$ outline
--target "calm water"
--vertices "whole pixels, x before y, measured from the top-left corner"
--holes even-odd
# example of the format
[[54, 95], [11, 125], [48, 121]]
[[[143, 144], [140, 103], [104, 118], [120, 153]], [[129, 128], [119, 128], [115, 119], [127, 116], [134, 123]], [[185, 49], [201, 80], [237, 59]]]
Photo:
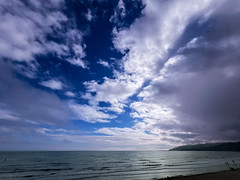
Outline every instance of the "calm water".
[[158, 151], [154, 151], [136, 152], [132, 151], [130, 152], [0, 152], [0, 179], [48, 179], [52, 180], [71, 179], [87, 179], [91, 180], [95, 179], [106, 180], [111, 180], [142, 179], [146, 180], [156, 178], [161, 178], [169, 176], [196, 174], [224, 170], [228, 169], [224, 162], [231, 164], [233, 159], [238, 167], [240, 167], [240, 153], [234, 152], [180, 152]]

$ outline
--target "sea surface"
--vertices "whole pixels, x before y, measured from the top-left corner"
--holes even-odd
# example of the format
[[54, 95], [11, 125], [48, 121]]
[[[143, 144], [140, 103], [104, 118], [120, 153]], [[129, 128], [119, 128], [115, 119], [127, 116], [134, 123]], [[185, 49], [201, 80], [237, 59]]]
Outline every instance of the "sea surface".
[[0, 179], [2, 180], [7, 179], [41, 179], [60, 180], [64, 179], [71, 180], [83, 179], [94, 180], [143, 180], [150, 180], [156, 178], [161, 178], [182, 175], [186, 175], [220, 171], [229, 169], [225, 163], [229, 163], [230, 166], [235, 167], [235, 164], [239, 169], [240, 165], [240, 153], [236, 152], [209, 152], [159, 151], [70, 151], [61, 152], [52, 151], [34, 152], [0, 152]]

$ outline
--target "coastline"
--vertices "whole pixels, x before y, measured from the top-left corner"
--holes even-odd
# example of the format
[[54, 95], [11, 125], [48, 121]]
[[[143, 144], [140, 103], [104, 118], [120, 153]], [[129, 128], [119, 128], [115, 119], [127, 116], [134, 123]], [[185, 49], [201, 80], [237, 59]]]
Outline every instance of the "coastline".
[[230, 170], [217, 172], [213, 172], [201, 174], [195, 175], [184, 176], [170, 177], [163, 178], [157, 180], [239, 180], [240, 178], [240, 169], [235, 169], [237, 170]]

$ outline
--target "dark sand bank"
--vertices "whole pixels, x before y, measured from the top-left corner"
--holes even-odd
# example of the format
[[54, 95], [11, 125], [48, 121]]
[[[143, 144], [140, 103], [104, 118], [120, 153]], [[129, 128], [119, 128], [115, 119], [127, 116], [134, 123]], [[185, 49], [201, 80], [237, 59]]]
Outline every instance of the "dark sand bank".
[[185, 176], [174, 177], [161, 179], [162, 180], [240, 180], [240, 169], [237, 170], [233, 171], [230, 171], [232, 170], [226, 171], [218, 172], [202, 174], [199, 175]]

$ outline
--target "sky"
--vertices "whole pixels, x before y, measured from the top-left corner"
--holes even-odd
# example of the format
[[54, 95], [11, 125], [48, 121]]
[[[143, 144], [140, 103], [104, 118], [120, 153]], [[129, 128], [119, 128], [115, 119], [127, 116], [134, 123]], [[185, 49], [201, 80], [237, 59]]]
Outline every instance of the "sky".
[[162, 150], [185, 144], [213, 142], [240, 141], [240, 50], [240, 0], [111, 0], [50, 0], [46, 1], [32, 0], [1, 0], [0, 6], [0, 150]]

